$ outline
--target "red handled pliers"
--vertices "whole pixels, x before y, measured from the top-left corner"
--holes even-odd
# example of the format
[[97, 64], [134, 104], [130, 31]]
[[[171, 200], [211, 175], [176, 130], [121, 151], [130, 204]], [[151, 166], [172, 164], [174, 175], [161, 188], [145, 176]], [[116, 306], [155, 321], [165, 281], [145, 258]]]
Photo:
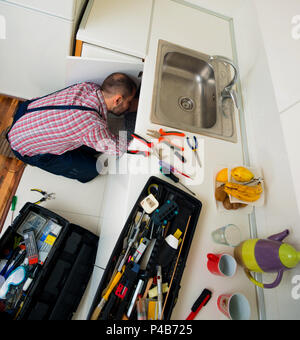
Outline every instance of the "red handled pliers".
[[[146, 145], [148, 148], [152, 150], [154, 146], [154, 143], [148, 141], [144, 138], [136, 134], [132, 134], [131, 136], [135, 139]], [[142, 155], [146, 157], [148, 157], [152, 154], [151, 153], [150, 151], [132, 150], [127, 150], [127, 153], [130, 154]]]
[[165, 131], [162, 129], [158, 130], [160, 131], [152, 130], [148, 130], [147, 133], [148, 131], [147, 135], [158, 140], [159, 143], [163, 143], [167, 145], [175, 150], [182, 151], [184, 151], [184, 148], [173, 143], [167, 138], [166, 137], [170, 136], [185, 137], [185, 134], [178, 131]]

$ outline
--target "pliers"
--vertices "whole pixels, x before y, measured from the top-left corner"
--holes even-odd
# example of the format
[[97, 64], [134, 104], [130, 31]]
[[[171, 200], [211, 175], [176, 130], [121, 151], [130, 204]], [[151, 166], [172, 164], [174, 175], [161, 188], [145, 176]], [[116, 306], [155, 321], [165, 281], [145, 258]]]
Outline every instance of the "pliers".
[[147, 133], [148, 131], [147, 135], [153, 138], [158, 139], [158, 142], [161, 143], [167, 144], [170, 147], [176, 149], [174, 150], [184, 151], [184, 148], [173, 143], [167, 138], [166, 137], [170, 136], [185, 137], [185, 134], [178, 131], [165, 131], [162, 129], [158, 130], [160, 131], [152, 130], [148, 130]]
[[44, 196], [39, 200], [36, 202], [33, 203], [35, 204], [39, 204], [47, 200], [54, 199], [55, 199], [55, 194], [53, 193], [48, 194], [48, 193], [40, 189], [31, 189], [31, 191], [33, 191], [38, 192]]
[[187, 137], [187, 141], [188, 145], [191, 149], [194, 152], [195, 156], [197, 162], [200, 167], [201, 168], [202, 168], [202, 164], [200, 160], [200, 158], [197, 152], [198, 148], [198, 141], [196, 136], [193, 137], [194, 141], [194, 145], [191, 143], [189, 137]]
[[[131, 136], [135, 139], [139, 141], [144, 144], [151, 150], [154, 148], [154, 143], [148, 141], [142, 137], [136, 134], [132, 134]], [[149, 157], [151, 154], [151, 152], [150, 151], [132, 150], [127, 150], [128, 155], [129, 154], [144, 155], [145, 157]]]

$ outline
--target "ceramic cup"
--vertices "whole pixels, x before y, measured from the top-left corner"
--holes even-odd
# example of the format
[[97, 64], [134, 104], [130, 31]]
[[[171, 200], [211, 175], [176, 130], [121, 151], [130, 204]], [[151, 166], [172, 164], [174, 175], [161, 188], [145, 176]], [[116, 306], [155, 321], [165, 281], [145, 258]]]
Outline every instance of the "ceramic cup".
[[217, 304], [219, 310], [226, 316], [231, 320], [249, 320], [251, 315], [251, 310], [250, 305], [246, 297], [243, 295], [239, 293], [234, 293], [236, 294], [223, 294], [218, 297]]
[[231, 277], [235, 274], [237, 266], [237, 262], [236, 261], [231, 255], [225, 254], [208, 254], [207, 257], [208, 260], [207, 265], [208, 270], [213, 274], [220, 276], [227, 277]]
[[236, 225], [232, 224], [229, 224], [225, 226], [220, 228], [219, 228], [212, 232], [211, 236], [212, 236], [213, 241], [219, 244], [223, 244], [228, 246], [235, 247], [239, 245], [241, 241], [241, 235], [240, 230]]

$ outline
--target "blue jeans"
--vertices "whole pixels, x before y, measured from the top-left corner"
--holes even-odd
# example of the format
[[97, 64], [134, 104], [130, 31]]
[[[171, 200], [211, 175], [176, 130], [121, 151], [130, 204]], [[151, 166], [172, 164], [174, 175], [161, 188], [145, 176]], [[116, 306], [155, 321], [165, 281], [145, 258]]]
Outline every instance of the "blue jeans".
[[86, 183], [96, 178], [99, 174], [96, 168], [96, 164], [97, 158], [94, 156], [100, 153], [86, 146], [82, 146], [82, 147], [65, 153], [61, 155], [45, 154], [37, 155], [29, 157], [30, 156], [23, 156], [16, 151], [12, 150], [18, 159], [19, 159], [25, 163], [42, 169], [56, 175], [60, 175], [71, 179], [75, 179], [82, 183]]

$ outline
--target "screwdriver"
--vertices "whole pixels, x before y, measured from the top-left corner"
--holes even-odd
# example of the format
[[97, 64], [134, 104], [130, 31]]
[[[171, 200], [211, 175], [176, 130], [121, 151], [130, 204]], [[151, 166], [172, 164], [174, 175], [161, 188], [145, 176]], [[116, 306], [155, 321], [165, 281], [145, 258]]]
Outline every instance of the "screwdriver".
[[175, 176], [173, 172], [169, 169], [162, 167], [161, 166], [160, 171], [165, 177], [166, 177], [170, 179], [174, 182], [179, 184], [187, 190], [193, 195], [195, 196], [197, 195], [193, 192], [183, 184], [182, 184], [177, 176]]
[[13, 222], [15, 209], [16, 209], [17, 200], [17, 196], [13, 196], [12, 200], [11, 211], [12, 211], [11, 218], [11, 225]]

